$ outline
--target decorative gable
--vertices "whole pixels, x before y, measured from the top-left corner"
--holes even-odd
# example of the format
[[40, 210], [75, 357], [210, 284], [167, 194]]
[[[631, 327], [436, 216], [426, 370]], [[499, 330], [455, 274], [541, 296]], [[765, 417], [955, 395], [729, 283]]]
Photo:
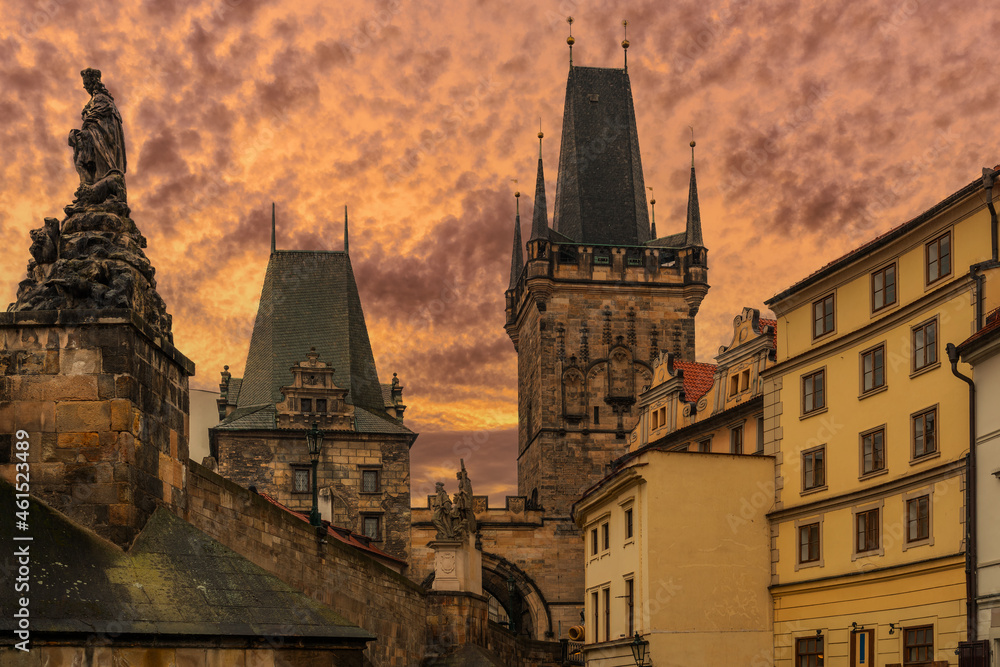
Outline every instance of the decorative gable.
[[284, 399], [276, 405], [278, 428], [309, 428], [316, 423], [321, 429], [344, 430], [354, 430], [354, 406], [346, 402], [347, 390], [336, 385], [334, 381], [334, 369], [330, 363], [319, 360], [319, 353], [312, 347], [305, 360], [291, 367], [293, 378], [292, 384], [281, 388]]

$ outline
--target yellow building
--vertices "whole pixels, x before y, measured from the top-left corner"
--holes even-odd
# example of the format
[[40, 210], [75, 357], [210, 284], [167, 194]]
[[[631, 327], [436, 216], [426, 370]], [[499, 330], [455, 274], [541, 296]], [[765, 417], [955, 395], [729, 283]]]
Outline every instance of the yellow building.
[[772, 654], [769, 535], [766, 516], [773, 503], [773, 458], [747, 455], [761, 451], [763, 420], [760, 374], [774, 358], [774, 322], [759, 319], [759, 312], [748, 308], [735, 318], [732, 344], [721, 349], [715, 365], [676, 361], [666, 353], [655, 362], [653, 384], [639, 396], [640, 418], [630, 437], [630, 452], [615, 463], [615, 470], [592, 488], [574, 506], [574, 519], [585, 535], [584, 655], [588, 665], [634, 665], [629, 644], [637, 632], [648, 642], [652, 665], [767, 665]]
[[1000, 303], [997, 290], [975, 290], [978, 274], [995, 280], [996, 270], [976, 265], [990, 258], [992, 177], [972, 182], [922, 214], [840, 258], [767, 301], [778, 318], [777, 364], [764, 371], [765, 452], [775, 456], [775, 505], [770, 517], [775, 665], [906, 665], [957, 664], [955, 649], [967, 635], [964, 476], [969, 443], [969, 406], [967, 386], [951, 374], [944, 343], [963, 341], [975, 330], [977, 317]]

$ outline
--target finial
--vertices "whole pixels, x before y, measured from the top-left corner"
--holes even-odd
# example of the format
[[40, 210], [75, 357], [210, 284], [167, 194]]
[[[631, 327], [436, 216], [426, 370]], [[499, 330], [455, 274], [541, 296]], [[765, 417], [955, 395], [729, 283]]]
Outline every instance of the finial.
[[692, 169], [694, 166], [694, 149], [696, 145], [694, 138], [694, 131], [692, 126], [689, 126], [691, 133], [692, 138], [690, 142], [691, 151], [692, 155]]
[[628, 21], [623, 19], [622, 23], [624, 31], [624, 38], [621, 44], [624, 51], [624, 67], [627, 71], [627, 50], [630, 44], [627, 38], [627, 29]]
[[647, 189], [650, 191], [651, 219], [651, 234], [655, 240], [656, 236], [655, 219], [655, 197], [653, 191], [653, 187], [647, 185]]
[[[516, 202], [516, 214], [519, 215], [519, 202], [520, 192], [516, 187], [514, 195]], [[518, 183], [518, 179], [509, 179], [516, 185]]]
[[272, 218], [271, 241], [271, 254], [275, 253], [276, 249], [275, 223], [275, 204], [276, 203], [272, 202]]
[[574, 20], [572, 16], [567, 17], [567, 22], [569, 25], [569, 35], [567, 38], [567, 43], [569, 46], [569, 63], [572, 68], [573, 62], [572, 55], [572, 51], [575, 40], [572, 35], [572, 24]]
[[539, 118], [539, 130], [538, 134], [539, 144], [539, 159], [543, 158], [542, 157], [542, 141], [544, 134], [541, 129], [541, 118]]
[[349, 252], [348, 225], [348, 215], [347, 206], [345, 203], [344, 210], [345, 208], [344, 233], [344, 250], [345, 254]]

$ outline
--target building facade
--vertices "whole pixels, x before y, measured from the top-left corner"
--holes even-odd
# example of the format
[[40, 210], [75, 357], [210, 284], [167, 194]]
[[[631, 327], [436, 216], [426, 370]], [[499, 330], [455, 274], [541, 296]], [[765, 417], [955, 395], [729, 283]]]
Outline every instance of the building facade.
[[990, 249], [992, 178], [974, 181], [920, 215], [833, 262], [767, 301], [778, 318], [777, 364], [764, 371], [765, 452], [775, 457], [775, 506], [769, 517], [771, 523], [775, 661], [777, 665], [819, 664], [818, 655], [832, 664], [956, 664], [956, 647], [967, 638], [965, 485], [969, 403], [965, 385], [951, 374], [943, 343], [966, 338], [975, 328], [979, 313], [1000, 303], [1000, 294], [984, 289], [976, 276], [994, 277], [995, 269], [982, 270]]

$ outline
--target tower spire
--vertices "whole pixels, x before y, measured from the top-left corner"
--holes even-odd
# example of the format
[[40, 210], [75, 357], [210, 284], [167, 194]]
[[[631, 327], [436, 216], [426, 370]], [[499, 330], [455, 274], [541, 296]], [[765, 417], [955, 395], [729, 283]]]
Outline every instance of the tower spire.
[[541, 129], [538, 133], [539, 145], [539, 154], [532, 222], [532, 231], [528, 241], [543, 240], [548, 240], [548, 221], [544, 178], [543, 163], [541, 151], [541, 146], [544, 135]]
[[692, 139], [690, 143], [692, 154], [692, 162], [689, 189], [689, 199], [687, 209], [687, 217], [685, 241], [685, 246], [703, 246], [703, 241], [701, 225], [700, 210], [697, 189], [695, 168], [694, 161], [694, 150], [696, 143], [693, 137], [694, 133], [692, 128]]
[[346, 255], [349, 252], [348, 225], [348, 215], [347, 206], [345, 203], [344, 210], [345, 208], [344, 231], [344, 251]]
[[275, 214], [275, 204], [276, 203], [272, 202], [272, 213], [271, 236], [271, 252], [272, 254], [276, 252]]
[[515, 221], [509, 285], [507, 290], [512, 290], [516, 288], [517, 282], [523, 269], [523, 254], [520, 225], [519, 206], [520, 191], [515, 191], [516, 211]]
[[567, 43], [569, 46], [569, 62], [571, 69], [573, 65], [573, 60], [572, 53], [573, 47], [575, 40], [572, 35], [572, 24], [574, 20], [572, 16], [567, 17], [567, 22], [569, 25], [569, 35], [567, 38]]
[[624, 52], [624, 69], [628, 70], [627, 69], [627, 51], [630, 44], [627, 38], [627, 30], [628, 20], [623, 19], [622, 23], [624, 31], [624, 38], [621, 44]]
[[653, 188], [647, 185], [647, 189], [651, 192], [650, 198], [651, 197], [650, 203], [651, 207], [651, 240], [655, 240], [657, 236], [655, 224], [655, 197], [653, 193]]

